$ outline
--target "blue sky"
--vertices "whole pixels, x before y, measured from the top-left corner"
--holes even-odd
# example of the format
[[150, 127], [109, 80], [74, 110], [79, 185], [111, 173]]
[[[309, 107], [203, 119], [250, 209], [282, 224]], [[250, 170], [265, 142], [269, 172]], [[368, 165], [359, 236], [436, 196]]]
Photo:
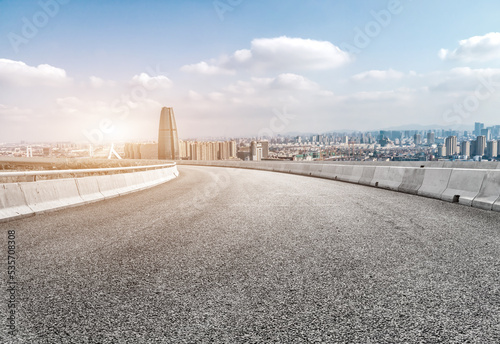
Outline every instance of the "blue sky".
[[183, 1], [98, 1], [56, 0], [24, 1], [2, 0], [0, 7], [0, 142], [40, 140], [108, 141], [134, 139], [155, 139], [161, 106], [174, 106], [181, 137], [240, 136], [274, 135], [297, 131], [322, 132], [346, 129], [371, 130], [396, 126], [427, 125], [456, 128], [478, 121], [499, 125], [500, 85], [500, 4], [495, 1], [433, 1], [421, 0], [361, 1], [349, 0], [327, 1], [314, 0], [262, 1], [257, 0]]

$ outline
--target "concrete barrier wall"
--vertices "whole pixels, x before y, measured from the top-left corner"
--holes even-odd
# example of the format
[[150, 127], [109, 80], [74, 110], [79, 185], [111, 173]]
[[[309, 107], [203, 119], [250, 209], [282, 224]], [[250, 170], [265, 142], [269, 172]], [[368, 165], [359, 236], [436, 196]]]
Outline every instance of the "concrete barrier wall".
[[363, 171], [358, 183], [364, 185], [371, 185], [371, 182], [374, 176], [376, 167], [374, 166], [363, 166]]
[[[338, 163], [324, 163], [314, 162], [310, 163], [288, 162], [248, 162], [218, 161], [217, 163], [200, 161], [180, 161], [179, 164], [210, 166], [218, 166], [257, 169], [325, 178], [371, 186], [453, 202], [457, 202], [464, 205], [490, 210], [500, 211], [500, 169], [495, 169], [497, 162], [487, 163], [482, 162], [468, 164], [473, 168], [464, 169], [456, 168], [459, 162], [432, 162], [433, 167], [426, 167], [430, 162], [415, 162], [401, 163], [396, 166], [386, 166], [379, 164], [360, 163], [356, 165], [352, 163], [342, 165]], [[482, 169], [478, 167], [488, 165], [494, 169]]]
[[78, 192], [85, 203], [89, 203], [97, 201], [104, 199], [104, 195], [100, 191], [98, 183], [96, 177], [85, 177], [81, 178], [75, 178], [78, 189]]
[[61, 179], [56, 183], [52, 180], [41, 181], [37, 182], [29, 182], [19, 183], [26, 198], [27, 205], [36, 213], [41, 213], [50, 210], [54, 210], [66, 207], [72, 204], [84, 203], [79, 194], [75, 179]]
[[424, 176], [422, 183], [420, 187], [417, 192], [418, 195], [432, 198], [441, 199], [441, 195], [446, 189], [451, 175], [452, 169], [446, 169], [433, 168], [429, 169], [425, 169]]
[[176, 166], [161, 169], [130, 173], [97, 176], [78, 178], [55, 179], [32, 182], [0, 184], [0, 222], [22, 217], [88, 203], [94, 202], [108, 198], [115, 197], [157, 185], [176, 178], [179, 174]]
[[8, 184], [0, 184], [0, 219], [7, 218], [13, 218], [27, 215], [33, 213], [32, 209], [28, 207], [25, 196], [19, 184], [20, 183], [12, 183]]
[[403, 178], [401, 183], [399, 187], [398, 186], [398, 191], [413, 194], [417, 194], [421, 186], [422, 186], [426, 170], [422, 168], [405, 168]]
[[487, 210], [493, 210], [500, 211], [500, 171], [496, 171], [490, 170], [485, 174], [483, 182], [480, 188], [478, 193], [472, 202], [472, 206], [480, 208]]
[[481, 188], [487, 170], [459, 169], [453, 169], [449, 179], [447, 188], [443, 192], [440, 199], [450, 202], [458, 202], [465, 205], [471, 206], [474, 199], [478, 194]]

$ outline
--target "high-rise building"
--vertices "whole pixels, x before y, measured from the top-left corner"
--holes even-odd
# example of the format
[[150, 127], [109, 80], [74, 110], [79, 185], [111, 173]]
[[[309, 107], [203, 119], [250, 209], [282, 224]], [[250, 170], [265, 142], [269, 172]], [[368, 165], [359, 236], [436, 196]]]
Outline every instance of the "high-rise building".
[[237, 155], [237, 150], [236, 141], [232, 140], [229, 145], [230, 152], [230, 156], [231, 158], [235, 158]]
[[486, 154], [488, 158], [496, 158], [498, 154], [498, 142], [495, 140], [491, 141], [488, 141], [487, 144], [487, 152]]
[[428, 132], [427, 135], [427, 144], [434, 144], [435, 142], [435, 133], [433, 132]]
[[456, 154], [457, 152], [457, 137], [455, 136], [450, 136], [445, 139], [446, 152], [446, 156], [451, 156]]
[[486, 137], [481, 135], [477, 137], [475, 146], [475, 150], [474, 154], [480, 156], [481, 156], [485, 155], [486, 141]]
[[446, 147], [444, 145], [440, 144], [439, 146], [438, 144], [437, 151], [437, 155], [441, 157], [444, 157], [446, 154]]
[[264, 141], [258, 141], [261, 143], [262, 149], [262, 157], [263, 159], [267, 159], [269, 155], [269, 141], [268, 141], [262, 140]]
[[179, 151], [179, 143], [177, 129], [173, 109], [168, 107], [163, 107], [161, 111], [159, 128], [158, 149], [158, 159], [163, 160], [179, 160], [180, 156]]
[[463, 155], [469, 157], [471, 156], [471, 148], [470, 141], [462, 141], [461, 144], [461, 155]]
[[481, 130], [484, 129], [484, 123], [476, 122], [475, 123], [475, 128], [474, 133], [476, 136], [480, 136], [481, 134]]
[[415, 135], [414, 133], [414, 141], [415, 145], [421, 145], [421, 135], [416, 133]]
[[255, 161], [260, 161], [262, 158], [262, 145], [261, 143], [256, 141], [252, 141], [251, 143], [250, 150], [250, 160]]

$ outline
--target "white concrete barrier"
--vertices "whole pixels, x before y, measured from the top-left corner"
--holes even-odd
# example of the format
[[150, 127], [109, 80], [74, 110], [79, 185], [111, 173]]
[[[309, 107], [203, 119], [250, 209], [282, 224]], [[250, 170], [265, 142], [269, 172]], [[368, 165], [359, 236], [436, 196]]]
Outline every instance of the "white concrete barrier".
[[158, 170], [162, 173], [161, 174], [162, 178], [160, 179], [162, 183], [169, 181], [177, 177], [179, 174], [177, 167], [173, 167], [175, 168], [165, 169]]
[[441, 194], [446, 190], [451, 175], [452, 169], [431, 168], [427, 169], [427, 167], [424, 171], [424, 176], [421, 187], [418, 189], [417, 194], [423, 196], [432, 198], [441, 199]]
[[314, 164], [310, 171], [310, 175], [316, 177], [321, 177], [322, 175], [322, 171], [325, 166], [324, 164]]
[[311, 166], [312, 168], [311, 164], [307, 164], [301, 163], [299, 164], [295, 164], [295, 166], [293, 166], [292, 173], [308, 176], [310, 176]]
[[474, 199], [478, 194], [481, 188], [487, 170], [471, 169], [453, 169], [446, 190], [441, 194], [441, 199], [450, 202], [458, 202], [465, 205], [471, 206]]
[[353, 183], [358, 183], [362, 176], [363, 172], [363, 168], [362, 166], [350, 165], [350, 166], [344, 165], [341, 170], [341, 174], [339, 177], [340, 180]]
[[494, 211], [500, 212], [500, 198], [493, 204], [492, 209]]
[[41, 213], [47, 211], [66, 207], [75, 204], [84, 203], [83, 199], [80, 197], [75, 179], [71, 178], [67, 179], [53, 180], [46, 180], [35, 182], [31, 182], [19, 183], [22, 190], [26, 198], [27, 203], [34, 213]]
[[129, 191], [128, 189], [126, 180], [124, 176], [120, 174], [114, 175], [105, 175], [96, 177], [99, 187], [100, 191], [106, 199], [116, 197], [121, 194], [125, 194]]
[[320, 173], [319, 174], [320, 177], [334, 180], [338, 179], [339, 172], [340, 170], [340, 166], [335, 165], [331, 164], [324, 164], [322, 168]]
[[104, 199], [104, 195], [100, 192], [98, 183], [95, 177], [84, 177], [82, 178], [76, 178], [76, 182], [79, 194], [85, 203], [95, 202]]
[[397, 191], [413, 194], [417, 194], [419, 189], [423, 182], [425, 171], [423, 168], [406, 168], [404, 173], [402, 182]]
[[125, 177], [128, 192], [131, 192], [140, 190], [145, 188], [145, 182], [143, 176], [137, 173], [126, 173], [122, 175]]
[[360, 178], [358, 181], [359, 184], [366, 185], [371, 185], [371, 181], [372, 181], [374, 176], [376, 167], [374, 166], [363, 166], [362, 168], [363, 170]]
[[472, 206], [475, 207], [487, 210], [493, 210], [494, 205], [500, 198], [500, 170], [489, 170], [486, 174], [484, 178], [483, 182], [477, 195], [472, 202]]
[[144, 172], [143, 178], [145, 182], [145, 183], [148, 187], [155, 186], [162, 182], [163, 176], [162, 172], [157, 170], [150, 170], [152, 171], [148, 171]]
[[374, 175], [370, 185], [386, 189], [397, 191], [402, 182], [405, 170], [405, 168], [395, 167], [377, 166], [375, 169]]
[[25, 216], [34, 212], [27, 204], [27, 202], [23, 192], [19, 184], [17, 183], [10, 183], [6, 184], [0, 184], [0, 219], [15, 218]]
[[340, 165], [339, 167], [338, 165], [337, 171], [338, 175], [337, 176], [337, 180], [348, 182], [350, 181], [353, 169], [353, 165]]
[[148, 171], [140, 172], [145, 184], [145, 187], [151, 187], [157, 185], [159, 177], [160, 178], [162, 177], [157, 173], [159, 172], [154, 172], [157, 170], [150, 170], [152, 171]]

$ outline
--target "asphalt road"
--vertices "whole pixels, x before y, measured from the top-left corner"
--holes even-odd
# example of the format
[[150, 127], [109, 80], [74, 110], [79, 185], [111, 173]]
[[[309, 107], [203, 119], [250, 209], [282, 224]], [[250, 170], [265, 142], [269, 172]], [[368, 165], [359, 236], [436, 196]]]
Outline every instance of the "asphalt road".
[[[204, 167], [180, 166], [180, 177], [161, 186], [122, 197], [0, 224], [3, 270], [0, 283], [2, 296], [0, 342], [11, 343], [480, 343], [500, 343], [500, 214], [426, 198], [340, 182], [271, 172]], [[7, 233], [15, 229], [16, 263], [16, 336], [7, 335]]]

